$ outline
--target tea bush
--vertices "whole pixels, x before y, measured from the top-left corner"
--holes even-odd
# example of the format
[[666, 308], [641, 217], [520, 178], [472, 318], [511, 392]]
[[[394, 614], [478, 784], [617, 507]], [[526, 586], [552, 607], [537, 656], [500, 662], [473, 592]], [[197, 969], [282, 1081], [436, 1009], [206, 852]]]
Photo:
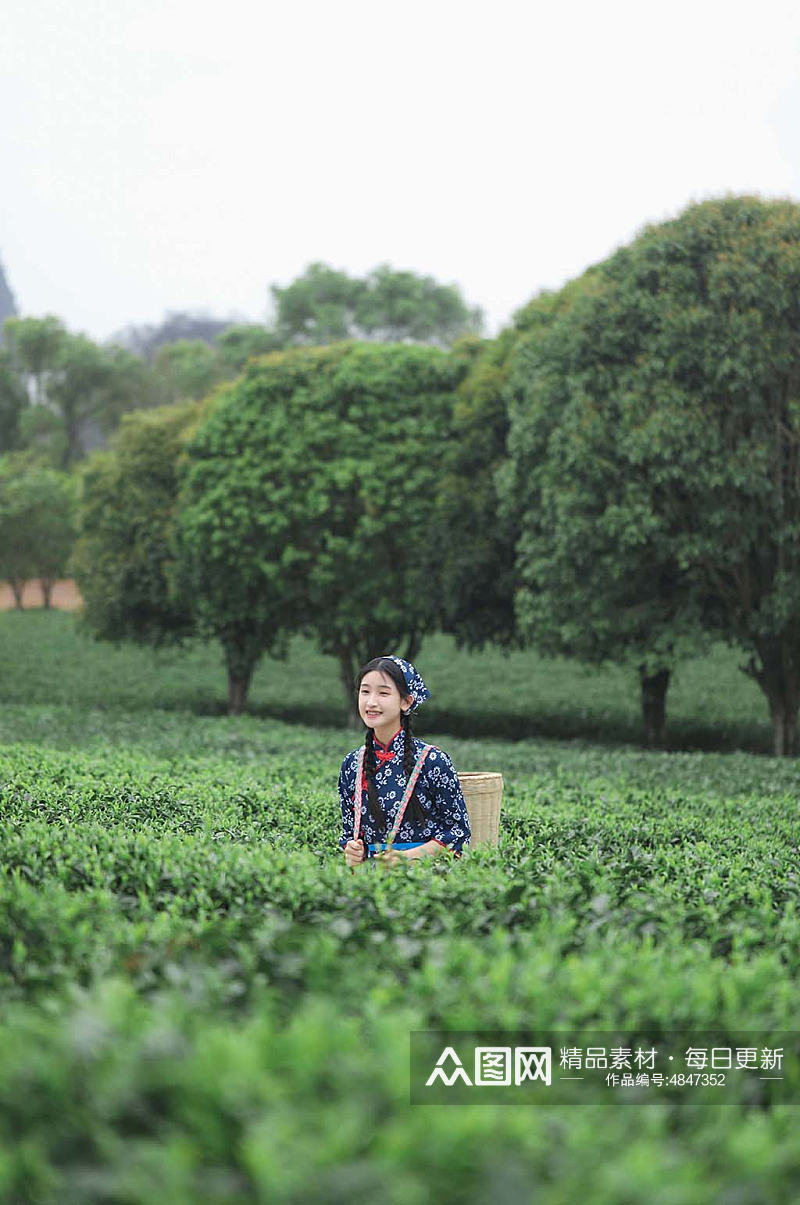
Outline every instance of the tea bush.
[[443, 856], [382, 872], [347, 870], [338, 849], [337, 767], [357, 739], [348, 730], [290, 724], [273, 717], [210, 717], [177, 708], [150, 710], [21, 700], [3, 705], [0, 753], [0, 1200], [47, 1202], [350, 1202], [354, 1196], [389, 1202], [566, 1202], [795, 1201], [800, 1193], [796, 1109], [767, 1097], [709, 1108], [678, 1097], [653, 1105], [411, 1107], [409, 1103], [409, 1034], [415, 1030], [529, 1030], [542, 1037], [643, 1026], [653, 1040], [670, 1031], [800, 1031], [800, 827], [797, 763], [742, 753], [644, 753], [636, 749], [540, 739], [506, 741], [436, 736], [460, 768], [502, 770], [506, 784], [499, 848], [477, 848], [457, 863]]

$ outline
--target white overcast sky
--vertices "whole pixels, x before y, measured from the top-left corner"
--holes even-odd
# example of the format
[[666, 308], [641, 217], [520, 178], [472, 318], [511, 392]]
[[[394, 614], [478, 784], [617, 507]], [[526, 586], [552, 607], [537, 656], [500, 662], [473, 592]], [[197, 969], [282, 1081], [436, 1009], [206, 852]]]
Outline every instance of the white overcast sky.
[[382, 262], [459, 284], [468, 302], [482, 306], [492, 335], [537, 290], [558, 286], [633, 237], [646, 224], [674, 216], [690, 202], [731, 192], [800, 198], [800, 0], [549, 1], [383, 0], [224, 0], [4, 0], [0, 12], [0, 258], [22, 314], [58, 314], [69, 327], [101, 340], [128, 323], [159, 322], [167, 310], [188, 309], [258, 322], [268, 318], [268, 284], [287, 284], [316, 259], [359, 276]]

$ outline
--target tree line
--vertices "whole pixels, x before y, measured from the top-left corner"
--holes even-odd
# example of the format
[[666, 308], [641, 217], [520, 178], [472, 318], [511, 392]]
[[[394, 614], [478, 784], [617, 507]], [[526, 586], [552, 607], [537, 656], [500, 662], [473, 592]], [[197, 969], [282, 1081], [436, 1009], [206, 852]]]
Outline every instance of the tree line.
[[237, 377], [250, 357], [293, 346], [324, 344], [345, 338], [402, 341], [447, 346], [464, 333], [480, 333], [483, 321], [482, 310], [467, 305], [457, 286], [438, 283], [433, 278], [381, 265], [361, 279], [316, 261], [286, 287], [270, 286], [276, 316], [267, 324], [244, 324], [187, 313], [171, 313], [157, 326], [131, 326], [121, 330], [106, 346], [66, 329], [59, 317], [9, 317], [3, 322], [0, 340], [0, 452], [34, 450], [53, 467], [66, 472], [95, 448], [105, 446], [124, 413], [205, 396], [219, 383]]
[[242, 710], [254, 667], [262, 655], [285, 656], [289, 634], [300, 631], [337, 659], [347, 700], [357, 664], [391, 646], [413, 660], [428, 632], [448, 631], [463, 649], [491, 644], [636, 667], [648, 744], [663, 740], [669, 680], [679, 662], [721, 639], [743, 652], [742, 669], [761, 687], [770, 711], [776, 755], [796, 753], [800, 672], [800, 207], [793, 201], [731, 196], [693, 205], [671, 221], [647, 227], [631, 242], [560, 290], [538, 293], [495, 340], [467, 334], [446, 347], [355, 339], [290, 347], [250, 359], [242, 371], [197, 400], [124, 415], [110, 446], [79, 465], [75, 575], [86, 601], [81, 623], [101, 638], [161, 643], [200, 636], [220, 642], [228, 675], [230, 711]]

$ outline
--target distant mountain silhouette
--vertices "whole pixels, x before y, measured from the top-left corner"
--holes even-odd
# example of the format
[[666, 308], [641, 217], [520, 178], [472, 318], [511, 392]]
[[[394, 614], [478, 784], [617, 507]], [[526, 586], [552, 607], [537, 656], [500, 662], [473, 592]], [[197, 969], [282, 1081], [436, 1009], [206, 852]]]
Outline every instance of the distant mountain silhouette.
[[16, 316], [18, 312], [15, 300], [7, 281], [1, 261], [0, 264], [0, 328], [5, 319], [9, 317]]

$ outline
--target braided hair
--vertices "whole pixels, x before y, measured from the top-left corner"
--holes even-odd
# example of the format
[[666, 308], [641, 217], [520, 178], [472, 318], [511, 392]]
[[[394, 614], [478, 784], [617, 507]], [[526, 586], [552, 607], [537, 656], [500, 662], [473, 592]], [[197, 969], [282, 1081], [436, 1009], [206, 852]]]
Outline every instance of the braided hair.
[[[373, 824], [380, 835], [385, 821], [378, 797], [375, 780], [376, 760], [373, 728], [366, 725], [364, 769], [367, 781], [368, 809]], [[387, 657], [377, 657], [365, 664], [358, 674], [356, 685], [357, 696], [364, 676], [372, 670], [378, 670], [387, 674], [394, 682], [402, 698], [409, 692], [402, 673], [396, 663]], [[404, 734], [404, 751], [403, 768], [406, 781], [410, 779], [416, 761], [413, 744], [413, 716], [410, 710], [400, 715]], [[426, 818], [415, 787], [405, 812], [416, 824], [422, 824]]]

